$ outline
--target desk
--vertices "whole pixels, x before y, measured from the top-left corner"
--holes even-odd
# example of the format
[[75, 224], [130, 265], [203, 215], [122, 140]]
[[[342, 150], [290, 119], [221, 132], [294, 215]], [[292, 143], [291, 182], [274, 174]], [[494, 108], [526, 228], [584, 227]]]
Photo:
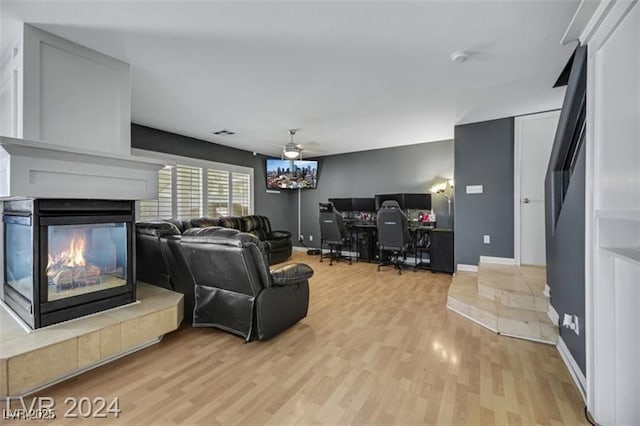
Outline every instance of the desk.
[[[432, 225], [421, 225], [411, 223], [408, 227], [411, 237], [409, 252], [414, 254], [415, 260], [414, 265], [415, 269], [427, 269], [433, 272], [440, 272], [453, 273], [454, 269], [453, 230], [436, 228]], [[355, 221], [347, 221], [346, 226], [350, 233], [352, 242], [355, 236], [356, 261], [362, 261], [375, 263], [379, 262], [379, 253], [377, 247], [377, 224]]]

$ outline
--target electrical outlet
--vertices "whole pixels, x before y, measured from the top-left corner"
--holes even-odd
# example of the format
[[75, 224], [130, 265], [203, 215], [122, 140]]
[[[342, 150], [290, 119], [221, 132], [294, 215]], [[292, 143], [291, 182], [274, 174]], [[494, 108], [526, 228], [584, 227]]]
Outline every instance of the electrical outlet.
[[309, 241], [312, 242], [313, 240], [313, 235], [310, 234], [309, 237]]
[[579, 318], [576, 314], [572, 315], [568, 314], [564, 313], [563, 320], [562, 324], [563, 326], [572, 330], [578, 335], [579, 335]]
[[491, 239], [490, 235], [484, 235], [483, 238], [483, 243], [486, 244], [491, 244]]

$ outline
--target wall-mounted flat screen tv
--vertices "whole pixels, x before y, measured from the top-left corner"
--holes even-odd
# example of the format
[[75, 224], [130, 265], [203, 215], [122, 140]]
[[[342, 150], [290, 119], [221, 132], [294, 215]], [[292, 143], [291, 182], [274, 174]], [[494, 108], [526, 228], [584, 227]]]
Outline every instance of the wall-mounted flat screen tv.
[[317, 175], [318, 161], [297, 160], [266, 159], [266, 183], [267, 189], [315, 189], [317, 186]]

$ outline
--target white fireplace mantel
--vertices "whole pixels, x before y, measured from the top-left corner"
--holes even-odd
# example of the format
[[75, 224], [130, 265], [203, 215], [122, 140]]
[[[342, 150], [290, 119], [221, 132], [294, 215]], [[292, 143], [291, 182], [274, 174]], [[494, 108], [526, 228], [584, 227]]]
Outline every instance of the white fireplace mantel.
[[40, 141], [31, 141], [0, 136], [0, 197], [69, 198], [141, 200], [157, 198], [157, 172], [167, 164], [159, 160], [87, 150]]

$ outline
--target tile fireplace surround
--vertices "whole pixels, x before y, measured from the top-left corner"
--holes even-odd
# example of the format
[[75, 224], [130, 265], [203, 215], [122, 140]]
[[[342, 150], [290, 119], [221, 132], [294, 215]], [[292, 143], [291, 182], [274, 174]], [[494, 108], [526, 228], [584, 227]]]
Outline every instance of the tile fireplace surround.
[[[69, 223], [56, 212], [50, 213], [44, 226], [39, 222], [38, 229], [49, 233], [47, 245], [59, 246], [58, 254], [38, 253], [46, 259], [39, 264], [45, 277], [51, 276], [50, 303], [59, 303], [61, 294], [76, 293], [94, 282], [100, 287], [120, 278], [132, 288], [125, 306], [100, 308], [101, 312], [74, 319], [60, 318], [62, 322], [32, 330], [5, 303], [7, 294], [0, 293], [3, 302], [0, 308], [0, 397], [25, 395], [155, 343], [165, 334], [176, 329], [182, 321], [182, 295], [142, 283], [133, 289], [135, 250], [129, 238], [127, 262], [123, 261], [115, 243], [133, 231], [134, 200], [152, 199], [157, 197], [157, 171], [166, 165], [156, 160], [127, 155], [87, 150], [45, 142], [0, 137], [0, 206], [14, 207], [16, 200], [38, 200], [39, 208], [53, 200], [55, 209], [59, 207], [97, 205], [108, 208], [126, 206], [129, 213], [127, 220], [116, 220], [90, 228], [91, 218], [80, 219], [82, 223]], [[112, 242], [106, 249], [97, 249], [97, 253], [82, 255], [79, 250], [89, 251], [97, 238], [105, 237]], [[9, 274], [16, 280], [15, 271], [1, 270], [4, 285]], [[0, 239], [9, 238], [5, 221]], [[6, 247], [6, 251], [19, 249], [14, 241]], [[0, 247], [0, 257], [7, 258], [4, 243]], [[109, 279], [96, 278], [109, 270]], [[16, 239], [16, 228], [8, 230]], [[81, 285], [74, 273], [82, 275]]]

